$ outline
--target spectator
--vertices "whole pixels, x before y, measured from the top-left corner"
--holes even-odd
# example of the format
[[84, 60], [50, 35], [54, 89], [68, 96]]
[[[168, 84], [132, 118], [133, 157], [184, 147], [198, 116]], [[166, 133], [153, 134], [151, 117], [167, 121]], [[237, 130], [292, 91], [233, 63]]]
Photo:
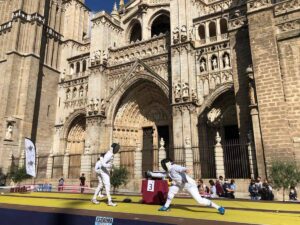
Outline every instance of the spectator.
[[219, 178], [220, 179], [216, 180], [216, 185], [215, 183], [216, 188], [216, 192], [219, 197], [224, 197], [223, 181], [223, 176], [219, 176]]
[[261, 200], [273, 200], [274, 198], [274, 194], [272, 192], [272, 188], [269, 184], [267, 180], [265, 180], [262, 185], [261, 194]]
[[85, 175], [83, 172], [80, 178], [79, 177], [80, 182], [80, 186], [84, 188], [81, 188], [81, 195], [84, 191], [85, 181], [86, 180]]
[[204, 183], [202, 179], [199, 179], [198, 182], [198, 187], [197, 185], [200, 194], [201, 196], [205, 196], [205, 195], [209, 194], [209, 189]]
[[64, 181], [63, 177], [62, 179], [61, 177], [58, 183], [58, 191], [63, 191]]
[[211, 187], [210, 188], [210, 197], [213, 198], [218, 198], [217, 192], [215, 184], [213, 180], [209, 180], [209, 183]]
[[256, 180], [256, 185], [258, 189], [258, 193], [259, 199], [260, 199], [262, 192], [262, 183], [261, 178], [259, 175]]
[[258, 188], [256, 184], [254, 179], [251, 179], [251, 180], [248, 190], [250, 194], [251, 200], [259, 200], [259, 197]]
[[231, 180], [230, 184], [228, 180], [229, 179], [225, 179], [225, 181], [223, 187], [225, 193], [225, 197], [227, 198], [231, 198], [234, 199], [235, 197], [234, 193], [236, 188], [235, 181], [233, 180]]
[[297, 200], [297, 190], [295, 186], [293, 185], [290, 186], [289, 199], [292, 200]]

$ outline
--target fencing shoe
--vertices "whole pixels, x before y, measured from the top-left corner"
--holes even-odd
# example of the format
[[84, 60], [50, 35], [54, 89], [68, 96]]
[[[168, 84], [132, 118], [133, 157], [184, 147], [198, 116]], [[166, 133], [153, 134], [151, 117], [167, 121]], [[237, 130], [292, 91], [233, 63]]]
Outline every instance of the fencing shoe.
[[113, 207], [117, 206], [117, 204], [112, 202], [108, 202], [108, 206], [113, 206]]
[[94, 204], [99, 204], [100, 202], [95, 199], [93, 199], [90, 201]]
[[157, 210], [159, 211], [169, 211], [171, 209], [168, 207], [162, 206], [162, 207]]
[[226, 214], [225, 213], [225, 208], [221, 206], [221, 207], [218, 208], [218, 212], [222, 215]]

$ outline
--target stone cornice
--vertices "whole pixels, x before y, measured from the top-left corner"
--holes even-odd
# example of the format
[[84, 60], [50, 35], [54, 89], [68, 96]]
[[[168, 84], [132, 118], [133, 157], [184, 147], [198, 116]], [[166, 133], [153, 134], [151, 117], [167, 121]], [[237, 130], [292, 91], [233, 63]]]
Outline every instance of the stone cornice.
[[272, 1], [270, 0], [251, 0], [247, 2], [247, 13], [250, 14], [254, 12], [256, 12], [268, 9], [272, 7], [273, 5], [272, 6]]
[[111, 16], [104, 11], [97, 13], [93, 19], [91, 20], [93, 24], [92, 27], [101, 23], [103, 24], [107, 23], [111, 26], [112, 26], [119, 31], [123, 31], [123, 29], [120, 25], [120, 22], [111, 17]]

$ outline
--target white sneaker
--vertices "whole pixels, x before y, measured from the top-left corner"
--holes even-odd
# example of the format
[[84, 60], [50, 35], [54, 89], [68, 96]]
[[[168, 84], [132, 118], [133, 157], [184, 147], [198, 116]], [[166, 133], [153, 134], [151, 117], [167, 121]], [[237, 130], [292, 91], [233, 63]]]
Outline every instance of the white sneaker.
[[100, 193], [98, 195], [99, 198], [104, 198], [104, 195]]
[[100, 202], [95, 199], [93, 199], [90, 201], [94, 204], [99, 204]]
[[117, 206], [117, 204], [112, 202], [108, 202], [108, 206], [113, 206], [113, 207]]

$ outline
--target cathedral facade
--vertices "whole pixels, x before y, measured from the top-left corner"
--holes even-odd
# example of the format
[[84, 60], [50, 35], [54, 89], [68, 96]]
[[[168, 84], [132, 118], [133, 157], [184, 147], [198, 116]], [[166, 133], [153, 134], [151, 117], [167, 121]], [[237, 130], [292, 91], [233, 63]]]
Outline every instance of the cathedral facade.
[[126, 188], [130, 191], [139, 191], [140, 182], [146, 170], [160, 170], [160, 159], [169, 157], [177, 163], [190, 168], [195, 178], [214, 179], [221, 175], [235, 179], [242, 184], [250, 178], [260, 176], [268, 179], [268, 169], [273, 159], [284, 158], [300, 162], [300, 0], [275, 1], [263, 0], [132, 0], [125, 4], [122, 0], [115, 4], [111, 13], [103, 12], [92, 13], [83, 0], [0, 0], [0, 100], [1, 104], [0, 113], [0, 167], [5, 174], [11, 169], [24, 165], [24, 137], [30, 138], [35, 142], [37, 150], [37, 182], [55, 182], [63, 176], [67, 183], [77, 182], [81, 173], [85, 173], [91, 186], [97, 181], [93, 168], [100, 153], [107, 151], [112, 142], [120, 142], [121, 150], [114, 158], [114, 166], [125, 166], [129, 171], [131, 180]]

